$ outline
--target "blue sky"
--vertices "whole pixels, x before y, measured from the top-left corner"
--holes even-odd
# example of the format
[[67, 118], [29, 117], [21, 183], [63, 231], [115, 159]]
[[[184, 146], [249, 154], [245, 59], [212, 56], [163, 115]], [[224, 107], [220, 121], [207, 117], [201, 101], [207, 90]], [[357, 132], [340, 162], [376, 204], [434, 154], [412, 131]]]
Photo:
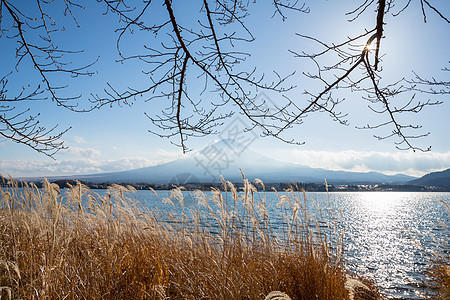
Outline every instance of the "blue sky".
[[[58, 124], [61, 129], [73, 127], [63, 138], [69, 149], [60, 151], [53, 160], [25, 146], [0, 138], [0, 174], [16, 176], [43, 176], [83, 174], [124, 170], [153, 165], [175, 159], [183, 156], [181, 149], [171, 144], [168, 139], [162, 139], [147, 132], [155, 129], [143, 112], [156, 113], [167, 105], [162, 101], [143, 102], [138, 100], [131, 106], [104, 108], [88, 113], [75, 113], [62, 108], [49, 101], [29, 102], [20, 104], [42, 114], [40, 122], [48, 127]], [[419, 114], [404, 116], [423, 125], [423, 132], [432, 132], [428, 137], [418, 140], [416, 144], [423, 147], [432, 146], [432, 151], [425, 153], [396, 150], [393, 139], [378, 141], [372, 137], [379, 132], [360, 130], [354, 128], [380, 117], [370, 112], [359, 94], [345, 92], [341, 96], [347, 99], [340, 109], [349, 113], [349, 126], [341, 126], [324, 114], [309, 115], [304, 124], [289, 130], [288, 136], [307, 143], [301, 146], [288, 145], [272, 138], [256, 138], [251, 145], [252, 150], [279, 160], [337, 170], [378, 171], [390, 174], [401, 173], [418, 176], [428, 172], [450, 168], [450, 141], [448, 137], [450, 104], [448, 95], [439, 98], [444, 104], [427, 108]], [[309, 14], [287, 14], [288, 18], [284, 23], [273, 12], [273, 6], [261, 1], [250, 6], [247, 24], [256, 39], [254, 43], [245, 46], [245, 51], [252, 53], [243, 66], [249, 68], [257, 67], [260, 73], [271, 74], [273, 69], [283, 75], [296, 71], [290, 83], [298, 86], [288, 95], [299, 103], [305, 103], [304, 89], [320, 90], [323, 86], [306, 78], [301, 72], [314, 70], [313, 62], [297, 58], [287, 50], [313, 52], [318, 46], [301, 38], [294, 33], [313, 35], [328, 43], [344, 41], [347, 37], [375, 27], [375, 13], [365, 12], [356, 22], [349, 22], [345, 13], [357, 7], [356, 1], [307, 1], [311, 10]], [[75, 12], [80, 28], [76, 27], [68, 16], [60, 16], [68, 31], [59, 36], [62, 46], [70, 49], [85, 50], [84, 54], [70, 58], [74, 65], [82, 65], [101, 57], [93, 68], [98, 74], [85, 78], [54, 78], [70, 85], [65, 91], [71, 95], [83, 94], [78, 101], [81, 106], [87, 105], [91, 93], [101, 93], [107, 82], [121, 88], [145, 86], [148, 82], [141, 63], [133, 62], [122, 64], [114, 62], [119, 58], [116, 49], [116, 19], [112, 16], [102, 16], [103, 4], [95, 3]], [[413, 77], [413, 70], [424, 77], [450, 81], [450, 72], [440, 71], [449, 65], [449, 24], [427, 10], [427, 24], [423, 22], [420, 5], [414, 3], [398, 17], [386, 16], [385, 37], [382, 41], [383, 67], [382, 75], [386, 81]], [[36, 73], [25, 61], [11, 76], [9, 89], [11, 93], [28, 83], [40, 83]], [[3, 36], [0, 40], [0, 76], [6, 75], [14, 62], [14, 43]], [[188, 23], [201, 6], [201, 1], [175, 2], [174, 9], [179, 19]], [[146, 37], [136, 34], [127, 39], [124, 49], [130, 54], [140, 49]], [[222, 136], [213, 136], [187, 140], [189, 149], [199, 150]], [[450, 2], [432, 0], [446, 17], [450, 16]], [[224, 132], [233, 122], [247, 122], [242, 116], [237, 115], [228, 120], [220, 130]], [[202, 88], [201, 82], [193, 82], [189, 89], [198, 90]], [[277, 95], [268, 94], [269, 99], [276, 103], [280, 100]], [[430, 96], [417, 94], [425, 100]]]

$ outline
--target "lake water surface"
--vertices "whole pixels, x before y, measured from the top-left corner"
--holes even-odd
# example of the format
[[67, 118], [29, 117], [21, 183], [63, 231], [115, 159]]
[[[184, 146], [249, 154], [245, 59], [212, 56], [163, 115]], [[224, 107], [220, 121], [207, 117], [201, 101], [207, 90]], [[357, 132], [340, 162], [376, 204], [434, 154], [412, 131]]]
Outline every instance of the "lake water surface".
[[[449, 251], [443, 247], [449, 241], [449, 212], [442, 201], [450, 205], [450, 193], [384, 192], [334, 192], [332, 193], [306, 193], [308, 209], [311, 215], [324, 219], [331, 217], [338, 223], [340, 229], [344, 231], [344, 249], [345, 257], [348, 267], [355, 273], [372, 277], [388, 297], [394, 299], [421, 299], [426, 278], [425, 273], [429, 257], [433, 251]], [[171, 191], [157, 191], [159, 198], [151, 191], [137, 191], [132, 197], [138, 199], [148, 210], [173, 211], [181, 210], [181, 206], [174, 201], [174, 206], [163, 203], [162, 199], [169, 197]], [[279, 201], [276, 193], [272, 192], [257, 195], [261, 200], [264, 196], [267, 202], [269, 216], [274, 227], [283, 226], [284, 219], [280, 215], [280, 208], [276, 206]], [[192, 192], [184, 192], [184, 206], [201, 209]], [[322, 217], [319, 216], [319, 205], [322, 209]], [[304, 198], [300, 192], [299, 197]]]

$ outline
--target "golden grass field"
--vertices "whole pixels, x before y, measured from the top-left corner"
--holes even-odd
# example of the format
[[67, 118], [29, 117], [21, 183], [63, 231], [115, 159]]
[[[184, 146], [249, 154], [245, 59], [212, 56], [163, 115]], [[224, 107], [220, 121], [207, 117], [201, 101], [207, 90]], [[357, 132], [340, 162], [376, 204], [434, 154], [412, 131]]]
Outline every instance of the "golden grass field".
[[[382, 299], [379, 289], [369, 280], [348, 272], [342, 254], [343, 232], [338, 232], [335, 222], [327, 220], [327, 234], [322, 233], [317, 221], [311, 218], [305, 208], [307, 199], [304, 193], [291, 191], [279, 196], [278, 206], [285, 219], [285, 227], [274, 232], [266, 208], [263, 182], [257, 182], [258, 189], [244, 178], [244, 188], [238, 192], [230, 182], [223, 181], [226, 194], [214, 189], [209, 196], [199, 191], [194, 194], [202, 210], [183, 207], [183, 195], [180, 188], [173, 189], [170, 199], [160, 200], [167, 202], [176, 201], [181, 204], [180, 213], [174, 214], [145, 210], [133, 201], [133, 188], [114, 185], [102, 197], [81, 184], [69, 186], [63, 196], [58, 186], [45, 181], [43, 189], [38, 189], [32, 183], [21, 188], [14, 184], [1, 190], [0, 229], [0, 299], [266, 299], [282, 299], [281, 293], [293, 299]], [[449, 269], [447, 256], [434, 261], [429, 270], [435, 299], [449, 299]]]

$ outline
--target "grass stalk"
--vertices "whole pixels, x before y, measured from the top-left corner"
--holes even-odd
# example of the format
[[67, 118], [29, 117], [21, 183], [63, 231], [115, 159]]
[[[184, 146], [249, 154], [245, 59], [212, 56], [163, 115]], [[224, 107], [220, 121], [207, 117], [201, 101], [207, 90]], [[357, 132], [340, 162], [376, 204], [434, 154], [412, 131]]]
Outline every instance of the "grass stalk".
[[[0, 218], [0, 297], [27, 299], [259, 299], [283, 294], [293, 299], [380, 299], [380, 294], [375, 285], [368, 280], [350, 278], [342, 259], [341, 232], [332, 232], [336, 227], [328, 223], [328, 233], [322, 232], [320, 220], [314, 220], [306, 209], [315, 205], [308, 201], [305, 193], [298, 194], [292, 190], [279, 195], [279, 210], [286, 223], [275, 230], [268, 213], [270, 203], [266, 200], [264, 184], [260, 181], [255, 184], [262, 187], [261, 191], [244, 178], [244, 187], [241, 192], [229, 182], [223, 181], [226, 192], [213, 189], [209, 194], [197, 191], [193, 194], [198, 204], [194, 207], [185, 206], [182, 189], [173, 189], [171, 198], [165, 201], [181, 207], [179, 213], [168, 213], [160, 211], [149, 211], [134, 199], [134, 188], [112, 185], [102, 197], [79, 183], [61, 191], [53, 184], [45, 182], [42, 192], [30, 183], [19, 189], [16, 183], [1, 189]], [[331, 232], [335, 238], [325, 237]]]

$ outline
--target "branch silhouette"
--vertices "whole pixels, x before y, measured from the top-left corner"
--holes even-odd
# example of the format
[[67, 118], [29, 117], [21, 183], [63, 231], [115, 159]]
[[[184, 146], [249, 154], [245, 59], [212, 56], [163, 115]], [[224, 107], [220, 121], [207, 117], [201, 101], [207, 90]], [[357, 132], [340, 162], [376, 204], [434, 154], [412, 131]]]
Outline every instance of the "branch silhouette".
[[[384, 28], [384, 18], [392, 8], [395, 1], [378, 0], [375, 4], [374, 0], [365, 2], [346, 15], [353, 16], [349, 21], [353, 22], [371, 7], [376, 4], [376, 27], [371, 30], [366, 30], [361, 34], [354, 37], [349, 37], [345, 42], [329, 45], [315, 37], [299, 34], [300, 37], [310, 40], [323, 46], [325, 50], [313, 54], [292, 52], [298, 57], [312, 59], [318, 68], [317, 74], [305, 73], [307, 77], [322, 82], [325, 86], [323, 90], [316, 94], [305, 91], [311, 98], [309, 104], [304, 108], [291, 120], [284, 125], [276, 134], [279, 135], [297, 121], [312, 112], [321, 111], [329, 113], [333, 119], [344, 125], [348, 125], [347, 115], [337, 111], [337, 104], [344, 100], [333, 99], [332, 91], [343, 89], [348, 89], [354, 92], [364, 92], [363, 98], [369, 102], [368, 108], [374, 113], [387, 116], [387, 120], [376, 124], [368, 124], [364, 126], [355, 126], [361, 129], [373, 129], [392, 128], [390, 133], [373, 136], [380, 140], [396, 137], [395, 145], [399, 150], [429, 151], [431, 147], [424, 148], [414, 145], [413, 140], [428, 136], [429, 132], [414, 133], [423, 128], [417, 124], [402, 123], [399, 115], [409, 113], [418, 113], [425, 107], [441, 104], [441, 100], [432, 101], [428, 99], [424, 101], [418, 101], [415, 92], [427, 93], [437, 95], [449, 94], [449, 82], [423, 79], [415, 73], [415, 79], [411, 80], [402, 79], [396, 82], [392, 82], [383, 87], [381, 83], [382, 75], [380, 50], [382, 49], [382, 43]], [[330, 53], [336, 53], [340, 58], [333, 66], [324, 66], [319, 63], [318, 59]], [[327, 81], [325, 75], [331, 73], [336, 77], [332, 82]], [[409, 1], [395, 16], [405, 10], [409, 5], [411, 1]], [[400, 103], [405, 99], [409, 99], [398, 107], [391, 103]], [[364, 44], [354, 44], [368, 37]], [[369, 62], [372, 53], [374, 57], [374, 63]], [[336, 75], [342, 71], [343, 75]], [[439, 12], [440, 17], [446, 20]], [[412, 92], [410, 96], [405, 95]]]
[[[40, 113], [31, 113], [30, 108], [21, 109], [16, 106], [21, 102], [54, 101], [56, 105], [75, 112], [84, 112], [91, 111], [94, 107], [84, 108], [79, 108], [77, 100], [81, 98], [81, 95], [68, 96], [63, 94], [66, 84], [62, 85], [57, 84], [55, 78], [61, 76], [75, 77], [82, 76], [90, 76], [95, 73], [89, 69], [95, 64], [96, 60], [83, 66], [73, 67], [70, 59], [66, 59], [66, 56], [82, 54], [82, 51], [67, 50], [60, 47], [53, 37], [58, 32], [64, 31], [65, 27], [57, 24], [54, 8], [57, 4], [42, 0], [36, 0], [37, 11], [25, 10], [12, 1], [0, 0], [0, 37], [18, 43], [15, 48], [14, 69], [6, 74], [2, 74], [0, 94], [0, 135], [8, 140], [25, 145], [52, 158], [59, 150], [66, 149], [61, 138], [70, 128], [65, 129], [59, 132], [55, 132], [58, 126], [53, 126], [48, 129], [39, 122]], [[36, 72], [42, 83], [33, 87], [25, 82], [22, 88], [15, 95], [8, 91], [9, 78], [15, 73], [21, 73], [23, 69]], [[65, 0], [62, 14], [68, 14], [78, 27], [78, 24], [72, 10], [81, 6], [73, 1]]]
[[[67, 129], [55, 133], [57, 126], [41, 127], [38, 113], [34, 113], [25, 105], [18, 106], [14, 104], [41, 101], [47, 101], [74, 112], [88, 112], [97, 108], [132, 105], [137, 101], [150, 102], [149, 111], [144, 113], [152, 124], [149, 132], [170, 140], [185, 152], [190, 150], [187, 141], [190, 137], [201, 137], [217, 133], [228, 118], [238, 114], [246, 118], [248, 125], [245, 131], [260, 129], [261, 135], [275, 138], [287, 143], [300, 144], [305, 142], [289, 138], [287, 132], [302, 124], [308, 115], [319, 112], [327, 114], [339, 124], [349, 125], [349, 114], [339, 110], [345, 98], [336, 97], [336, 92], [342, 90], [362, 94], [361, 98], [373, 113], [381, 116], [381, 121], [356, 128], [376, 130], [375, 139], [393, 138], [398, 149], [431, 150], [416, 145], [416, 139], [429, 135], [417, 124], [404, 123], [402, 115], [422, 112], [424, 108], [442, 103], [441, 97], [449, 94], [449, 81], [425, 78], [414, 72], [412, 79], [405, 78], [385, 83], [383, 75], [383, 53], [383, 38], [386, 34], [385, 21], [387, 14], [394, 18], [413, 6], [412, 1], [401, 4], [394, 0], [367, 0], [358, 2], [355, 8], [345, 15], [352, 24], [364, 15], [372, 16], [375, 25], [372, 29], [361, 28], [360, 33], [339, 42], [328, 43], [315, 36], [297, 32], [299, 38], [323, 47], [315, 53], [307, 53], [302, 50], [289, 50], [295, 58], [311, 60], [317, 69], [316, 73], [301, 70], [306, 78], [321, 83], [322, 90], [314, 92], [306, 89], [303, 96], [287, 97], [296, 87], [296, 72], [281, 75], [275, 70], [271, 73], [261, 73], [254, 67], [246, 68], [245, 63], [252, 54], [244, 50], [255, 38], [246, 19], [258, 5], [248, 1], [198, 0], [199, 12], [189, 18], [178, 8], [179, 3], [171, 0], [149, 1], [104, 0], [97, 1], [104, 9], [104, 15], [115, 16], [119, 22], [115, 30], [117, 35], [116, 50], [119, 56], [118, 63], [137, 62], [148, 80], [145, 85], [124, 87], [106, 83], [102, 93], [90, 93], [89, 101], [81, 102], [82, 96], [65, 94], [71, 78], [96, 74], [92, 69], [97, 60], [80, 66], [73, 66], [70, 57], [84, 55], [83, 51], [65, 49], [55, 38], [55, 34], [64, 32], [65, 26], [57, 16], [59, 8], [74, 26], [82, 26], [76, 16], [78, 10], [85, 10], [88, 4], [74, 0], [66, 0], [61, 4], [40, 0], [36, 1], [36, 10], [31, 12], [9, 0], [0, 0], [0, 38], [16, 42], [14, 68], [1, 74], [0, 105], [0, 135], [9, 140], [23, 144], [51, 157], [65, 147], [61, 139]], [[297, 17], [311, 12], [307, 4], [283, 0], [272, 0], [273, 16], [284, 22], [293, 12]], [[8, 91], [9, 78], [30, 67], [42, 83], [34, 86], [24, 81], [23, 87], [15, 95]], [[448, 24], [449, 19], [438, 7], [425, 0], [416, 4], [426, 23], [429, 13]], [[264, 92], [275, 94], [277, 98], [272, 105], [258, 95]], [[142, 47], [131, 47], [126, 39], [143, 37]], [[167, 104], [164, 109], [155, 110], [151, 105], [158, 100]], [[322, 64], [323, 58], [334, 57], [331, 65]], [[425, 96], [440, 98], [420, 100]]]

